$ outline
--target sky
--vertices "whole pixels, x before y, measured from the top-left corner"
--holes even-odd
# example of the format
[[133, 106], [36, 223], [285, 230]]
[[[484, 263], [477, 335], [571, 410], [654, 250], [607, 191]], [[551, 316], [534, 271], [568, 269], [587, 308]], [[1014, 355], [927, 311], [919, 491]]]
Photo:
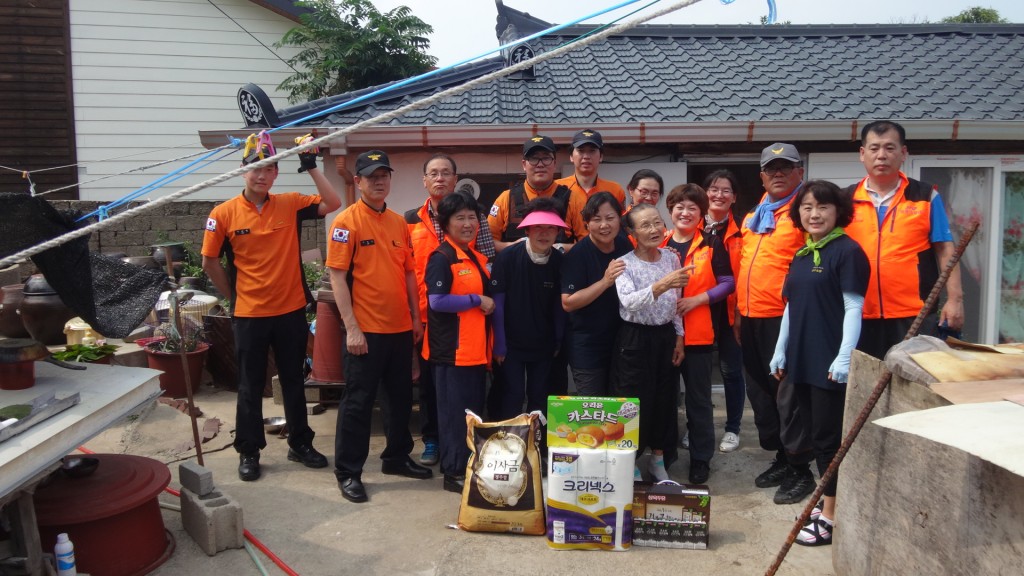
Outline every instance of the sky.
[[[972, 6], [992, 7], [1011, 22], [1024, 23], [1024, 2], [1014, 0], [775, 0], [778, 21], [789, 21], [794, 24], [886, 24], [936, 22], [942, 18], [955, 15]], [[494, 29], [497, 13], [494, 0], [372, 0], [379, 11], [386, 12], [400, 5], [409, 6], [414, 14], [434, 28], [429, 53], [438, 58], [438, 66], [443, 67], [481, 56], [498, 47]], [[727, 5], [718, 0], [703, 0], [651, 22], [662, 24], [745, 24], [758, 23], [761, 16], [768, 13], [768, 0], [736, 0]], [[567, 0], [503, 0], [505, 6], [526, 12], [542, 20], [556, 24], [566, 23], [621, 3], [625, 0], [592, 0], [586, 3]], [[584, 22], [591, 23], [606, 23], [614, 20], [649, 2], [643, 0], [632, 5]], [[678, 0], [663, 0], [639, 14], [651, 13]]]

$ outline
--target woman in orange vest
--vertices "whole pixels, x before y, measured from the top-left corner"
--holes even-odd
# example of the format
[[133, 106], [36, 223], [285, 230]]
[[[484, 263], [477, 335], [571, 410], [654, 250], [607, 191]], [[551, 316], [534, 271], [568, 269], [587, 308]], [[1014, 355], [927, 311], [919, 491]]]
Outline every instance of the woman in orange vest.
[[[711, 307], [716, 336], [720, 372], [723, 382], [726, 410], [725, 431], [718, 450], [726, 454], [739, 448], [739, 435], [746, 397], [746, 390], [742, 365], [742, 350], [734, 328], [737, 297], [734, 291], [723, 301], [714, 303]], [[704, 182], [709, 204], [702, 230], [706, 236], [719, 236], [729, 256], [733, 277], [738, 277], [742, 247], [742, 236], [732, 211], [737, 198], [739, 183], [735, 175], [727, 169], [721, 169], [710, 173]]]
[[[858, 341], [861, 329], [861, 316], [871, 270], [868, 258], [859, 244], [845, 233], [844, 228], [852, 221], [854, 213], [852, 198], [830, 182], [812, 179], [795, 194], [790, 213], [795, 226], [806, 233], [806, 245], [795, 253], [783, 289], [783, 295], [787, 300], [776, 348], [769, 368], [779, 381], [789, 377], [793, 385], [796, 409], [801, 415], [798, 421], [803, 428], [803, 435], [811, 439], [819, 473], [824, 474], [841, 444], [846, 390], [851, 354]], [[831, 544], [834, 518], [837, 476], [824, 488], [824, 500], [815, 507], [808, 525], [803, 528], [796, 539], [797, 544], [812, 546]], [[780, 404], [780, 416], [784, 422], [791, 422], [792, 414], [785, 414]]]
[[491, 360], [492, 334], [489, 315], [494, 311], [495, 304], [490, 295], [489, 275], [485, 267], [486, 258], [470, 246], [480, 228], [479, 207], [473, 196], [456, 191], [446, 197], [438, 204], [438, 218], [446, 239], [429, 257], [425, 275], [428, 303], [427, 331], [424, 340], [423, 355], [433, 366], [437, 398], [438, 424], [440, 441], [440, 468], [444, 478], [443, 489], [461, 494], [464, 486], [464, 472], [469, 456], [469, 449], [465, 440], [467, 431], [464, 414], [466, 409], [481, 413], [485, 402], [485, 376]]
[[709, 462], [714, 453], [715, 438], [711, 392], [712, 358], [715, 333], [710, 305], [724, 300], [735, 290], [735, 284], [729, 259], [720, 238], [714, 235], [705, 235], [701, 230], [709, 204], [705, 191], [697, 184], [683, 184], [672, 189], [665, 200], [674, 229], [664, 244], [679, 253], [682, 266], [692, 268], [689, 280], [677, 304], [677, 311], [683, 316], [685, 353], [680, 369], [685, 387], [684, 399], [689, 439], [690, 464], [689, 481], [694, 484], [706, 484], [710, 473]]

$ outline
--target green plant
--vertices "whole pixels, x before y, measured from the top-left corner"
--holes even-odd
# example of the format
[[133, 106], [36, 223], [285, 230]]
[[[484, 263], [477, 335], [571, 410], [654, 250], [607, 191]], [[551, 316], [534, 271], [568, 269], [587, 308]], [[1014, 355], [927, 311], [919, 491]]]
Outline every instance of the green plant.
[[182, 328], [180, 332], [170, 323], [162, 323], [154, 329], [154, 338], [161, 338], [146, 345], [147, 349], [159, 352], [176, 353], [181, 351], [194, 352], [206, 343], [205, 334], [202, 326], [188, 319], [182, 319]]
[[115, 353], [119, 346], [105, 343], [96, 345], [80, 344], [75, 344], [67, 345], [65, 350], [52, 353], [53, 358], [63, 361], [90, 362], [94, 362]]
[[370, 0], [299, 0], [296, 4], [312, 10], [299, 16], [302, 25], [287, 32], [274, 47], [297, 47], [299, 52], [287, 62], [296, 72], [281, 83], [277, 89], [290, 93], [289, 102], [296, 103], [316, 99], [406, 78], [429, 71], [436, 63], [436, 58], [425, 53], [429, 46], [428, 36], [433, 30], [430, 25], [413, 15], [410, 8], [402, 5], [382, 14]]

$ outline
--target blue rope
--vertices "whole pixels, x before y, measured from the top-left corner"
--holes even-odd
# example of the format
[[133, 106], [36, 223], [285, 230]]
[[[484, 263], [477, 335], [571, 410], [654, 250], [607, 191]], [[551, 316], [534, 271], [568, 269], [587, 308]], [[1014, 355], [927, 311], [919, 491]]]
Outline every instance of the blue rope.
[[[768, 8], [769, 12], [766, 19], [766, 23], [770, 25], [776, 23], [776, 6], [774, 0], [767, 0]], [[727, 5], [732, 3], [736, 0], [721, 0], [721, 4]]]
[[500, 51], [517, 45], [561, 30], [578, 24], [585, 20], [593, 18], [644, 0], [626, 0], [618, 4], [564, 24], [560, 24], [515, 41], [487, 51], [478, 55], [448, 66], [411, 77], [354, 99], [339, 104], [332, 107], [268, 130], [268, 134], [354, 105], [416, 82], [436, 76], [442, 73]]
[[[126, 204], [133, 200], [165, 185], [178, 180], [228, 156], [236, 151], [230, 148], [219, 148], [213, 150], [188, 164], [165, 175], [126, 195], [121, 198], [99, 207], [94, 211], [79, 218], [75, 222], [80, 222], [96, 216], [101, 221], [109, 216], [110, 211]], [[220, 157], [212, 158], [219, 153]]]

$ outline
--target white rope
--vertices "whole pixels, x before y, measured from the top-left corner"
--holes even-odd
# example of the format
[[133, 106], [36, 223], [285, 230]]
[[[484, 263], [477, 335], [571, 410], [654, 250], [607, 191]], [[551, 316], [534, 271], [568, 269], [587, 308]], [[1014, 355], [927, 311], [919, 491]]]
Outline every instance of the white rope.
[[508, 67], [504, 68], [397, 109], [357, 123], [259, 161], [246, 165], [139, 206], [130, 209], [101, 221], [67, 233], [4, 258], [0, 262], [0, 269], [75, 239], [117, 224], [142, 213], [253, 170], [276, 163], [280, 160], [322, 145], [367, 127], [387, 122], [414, 110], [428, 106], [440, 100], [454, 96], [550, 59], [556, 58], [573, 50], [621, 33], [648, 21], [694, 4], [701, 0], [681, 0], [662, 9], [608, 28], [594, 35]]

